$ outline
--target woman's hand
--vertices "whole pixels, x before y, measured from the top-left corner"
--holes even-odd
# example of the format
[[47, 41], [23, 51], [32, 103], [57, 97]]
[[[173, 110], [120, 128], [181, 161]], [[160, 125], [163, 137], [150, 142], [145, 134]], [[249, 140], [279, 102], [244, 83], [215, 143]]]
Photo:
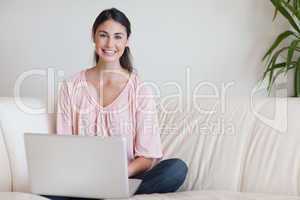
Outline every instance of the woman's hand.
[[137, 157], [136, 159], [131, 162], [128, 166], [128, 177], [130, 177], [145, 171], [149, 169], [152, 165], [153, 161], [153, 158]]

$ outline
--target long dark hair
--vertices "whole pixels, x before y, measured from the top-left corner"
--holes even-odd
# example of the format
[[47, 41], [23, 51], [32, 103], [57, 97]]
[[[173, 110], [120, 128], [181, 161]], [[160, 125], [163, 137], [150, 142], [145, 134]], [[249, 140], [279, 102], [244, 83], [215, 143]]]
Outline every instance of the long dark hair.
[[[92, 29], [93, 37], [95, 36], [96, 30], [100, 24], [101, 24], [110, 19], [111, 19], [123, 25], [126, 29], [128, 39], [131, 33], [131, 27], [129, 19], [128, 19], [124, 13], [119, 10], [115, 8], [110, 8], [112, 9], [107, 9], [102, 11], [97, 17], [94, 22]], [[129, 47], [126, 47], [123, 54], [120, 58], [120, 63], [121, 67], [125, 69], [131, 73], [133, 71], [132, 60], [132, 55], [131, 55]], [[99, 55], [95, 52], [94, 54], [96, 63], [98, 63], [99, 59]]]

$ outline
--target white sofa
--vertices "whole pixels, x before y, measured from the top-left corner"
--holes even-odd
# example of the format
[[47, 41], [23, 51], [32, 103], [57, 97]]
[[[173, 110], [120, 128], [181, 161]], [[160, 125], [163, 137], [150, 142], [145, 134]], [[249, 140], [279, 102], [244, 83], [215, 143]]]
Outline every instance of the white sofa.
[[[299, 199], [300, 189], [300, 99], [296, 98], [279, 99], [269, 98], [256, 99], [252, 102], [249, 98], [235, 98], [229, 97], [226, 102], [221, 102], [222, 99], [202, 99], [191, 105], [186, 104], [182, 105], [175, 101], [162, 104], [159, 110], [159, 118], [162, 130], [161, 135], [165, 158], [178, 157], [184, 160], [189, 165], [189, 171], [185, 182], [178, 192], [167, 194], [137, 195], [131, 199], [152, 199], [223, 200], [252, 200], [265, 199], [276, 200]], [[21, 99], [26, 106], [21, 106], [15, 102], [13, 98], [0, 98], [0, 191], [9, 191], [28, 192], [28, 176], [24, 150], [23, 137], [23, 132], [37, 132], [50, 133], [54, 132], [54, 116], [45, 113], [39, 114], [30, 113], [29, 111], [35, 112], [39, 108], [43, 107], [43, 103], [34, 99]], [[36, 108], [31, 111], [27, 107]]]

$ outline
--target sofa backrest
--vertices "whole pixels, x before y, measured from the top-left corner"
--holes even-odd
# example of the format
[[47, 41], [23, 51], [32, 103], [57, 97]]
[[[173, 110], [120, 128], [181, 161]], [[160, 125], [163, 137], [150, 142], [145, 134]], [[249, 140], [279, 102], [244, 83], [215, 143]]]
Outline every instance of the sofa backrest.
[[269, 99], [265, 99], [259, 111], [272, 120], [256, 117], [255, 118], [251, 127], [251, 131], [246, 140], [246, 150], [243, 156], [243, 164], [241, 167], [241, 173], [242, 177], [240, 184], [240, 191], [280, 194], [296, 195], [300, 195], [300, 123], [299, 119], [300, 109], [300, 98], [277, 99], [277, 100], [270, 98]]
[[[29, 188], [27, 167], [27, 163], [25, 154], [24, 143], [24, 133], [29, 132], [48, 133], [49, 129], [48, 117], [45, 113], [41, 114], [36, 114], [38, 108], [42, 108], [44, 105], [39, 101], [34, 99], [26, 98], [22, 98], [21, 102], [17, 103], [13, 98], [0, 98], [0, 115], [1, 127], [2, 133], [5, 139], [8, 155], [10, 162], [10, 166], [12, 178], [11, 184], [12, 186], [12, 191], [24, 192], [28, 192]], [[1, 174], [2, 172], [2, 164], [1, 166]]]
[[[159, 120], [161, 124], [161, 136], [164, 149], [165, 158], [178, 157], [182, 158], [189, 165], [189, 171], [188, 176], [181, 190], [226, 190], [246, 192], [271, 193], [295, 195], [300, 195], [300, 126], [297, 115], [300, 111], [300, 100], [296, 98], [279, 99], [271, 98], [262, 98], [251, 100], [250, 98], [240, 97], [229, 98], [226, 102], [218, 99], [199, 100], [191, 105], [180, 105], [179, 102], [168, 102], [168, 105], [160, 105]], [[170, 113], [171, 110], [178, 110], [174, 113]]]

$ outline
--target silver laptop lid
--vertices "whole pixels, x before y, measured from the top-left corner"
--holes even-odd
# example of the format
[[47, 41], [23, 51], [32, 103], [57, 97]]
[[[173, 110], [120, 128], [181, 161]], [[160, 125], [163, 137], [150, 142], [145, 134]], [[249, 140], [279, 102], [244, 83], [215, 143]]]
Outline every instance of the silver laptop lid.
[[119, 198], [129, 196], [127, 163], [126, 144], [125, 138], [119, 137], [107, 137], [107, 138], [92, 136], [64, 136], [40, 134], [35, 134], [27, 133], [25, 136], [25, 145], [29, 172], [31, 192], [37, 194], [75, 197], [96, 198]]

